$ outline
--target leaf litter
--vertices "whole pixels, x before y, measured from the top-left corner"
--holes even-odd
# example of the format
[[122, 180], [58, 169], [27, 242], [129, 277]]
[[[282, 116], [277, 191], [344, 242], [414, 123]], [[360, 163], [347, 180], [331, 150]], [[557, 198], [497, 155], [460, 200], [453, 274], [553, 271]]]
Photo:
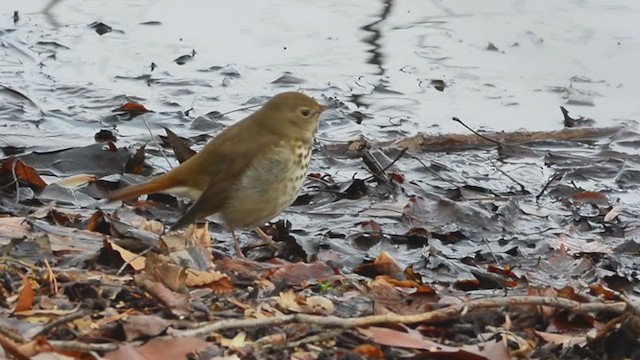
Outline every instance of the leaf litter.
[[[73, 160], [77, 168], [61, 167], [45, 156], [74, 157], [72, 150], [49, 154], [33, 154], [23, 159], [5, 158], [3, 195], [5, 208], [24, 206], [27, 213], [19, 217], [9, 210], [0, 221], [4, 313], [15, 320], [3, 324], [4, 354], [28, 354], [24, 347], [36, 340], [45, 345], [35, 349], [79, 356], [93, 350], [109, 358], [205, 354], [276, 359], [284, 352], [296, 353], [288, 344], [296, 344], [313, 356], [361, 356], [375, 358], [424, 355], [452, 359], [507, 359], [518, 355], [544, 359], [543, 351], [582, 354], [610, 351], [611, 340], [635, 322], [620, 317], [636, 315], [626, 306], [624, 293], [638, 291], [635, 230], [637, 206], [624, 200], [629, 188], [616, 187], [616, 176], [622, 169], [619, 162], [603, 160], [596, 169], [583, 158], [589, 150], [580, 145], [579, 156], [565, 141], [560, 149], [552, 142], [525, 144], [533, 151], [506, 156], [485, 148], [442, 154], [396, 151], [394, 146], [367, 144], [359, 150], [364, 156], [345, 153], [340, 157], [321, 147], [316, 152], [316, 165], [296, 204], [280, 218], [261, 228], [278, 246], [259, 246], [256, 238], [243, 234], [250, 260], [228, 257], [228, 235], [214, 218], [179, 233], [165, 233], [165, 225], [178, 218], [184, 205], [172, 196], [154, 196], [126, 204], [106, 206], [98, 201], [108, 191], [127, 184], [121, 174], [143, 172], [146, 150], [124, 151], [117, 167], [100, 166], [107, 158], [84, 156]], [[183, 162], [195, 153], [186, 142], [167, 129], [168, 145]], [[45, 313], [52, 301], [60, 306], [82, 310], [79, 319], [71, 312]], [[325, 328], [339, 328], [329, 340], [320, 336]], [[608, 156], [595, 144], [590, 157]], [[26, 324], [40, 318], [37, 334]], [[24, 187], [34, 191], [33, 197], [18, 196]], [[62, 190], [72, 191], [76, 200], [71, 200]], [[625, 167], [637, 160], [630, 153]], [[484, 301], [483, 306], [472, 306], [472, 301]], [[351, 169], [353, 176], [344, 177], [345, 169]], [[464, 329], [466, 320], [477, 325]], [[78, 194], [92, 200], [79, 202]], [[375, 148], [379, 156], [366, 155]], [[593, 303], [601, 307], [581, 309]]]

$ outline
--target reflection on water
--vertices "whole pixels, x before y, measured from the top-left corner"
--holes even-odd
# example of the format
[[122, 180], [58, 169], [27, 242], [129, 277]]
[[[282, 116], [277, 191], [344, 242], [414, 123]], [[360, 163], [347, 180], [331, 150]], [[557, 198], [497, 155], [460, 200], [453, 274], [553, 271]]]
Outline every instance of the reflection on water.
[[[640, 10], [640, 3], [629, 0], [601, 3], [528, 0], [507, 3], [500, 1], [466, 1], [450, 2], [415, 0], [366, 2], [337, 0], [318, 2], [246, 0], [221, 4], [205, 0], [192, 0], [188, 6], [172, 0], [129, 0], [121, 2], [102, 0], [5, 0], [0, 19], [0, 39], [4, 54], [0, 61], [0, 84], [23, 95], [39, 107], [25, 106], [6, 92], [0, 92], [4, 106], [0, 111], [1, 133], [19, 135], [38, 125], [36, 133], [50, 136], [72, 130], [89, 139], [98, 129], [114, 126], [106, 120], [111, 109], [128, 100], [138, 100], [157, 112], [149, 117], [153, 129], [169, 126], [190, 137], [198, 133], [187, 125], [197, 117], [215, 110], [223, 112], [239, 107], [253, 99], [297, 88], [317, 97], [336, 98], [345, 104], [333, 118], [358, 110], [365, 120], [336, 122], [336, 127], [323, 127], [323, 138], [335, 140], [351, 139], [360, 134], [373, 138], [389, 138], [413, 134], [418, 131], [465, 132], [449, 119], [456, 115], [473, 127], [501, 130], [560, 128], [562, 116], [558, 106], [566, 106], [571, 113], [596, 119], [598, 125], [607, 126], [619, 119], [636, 120], [640, 115], [634, 95], [640, 92], [640, 76], [633, 70], [640, 51], [640, 27], [635, 26]], [[117, 124], [117, 130], [125, 142], [146, 141], [146, 131], [138, 121]], [[114, 29], [100, 36], [88, 24], [101, 22]], [[181, 66], [173, 60], [196, 51], [197, 55]], [[273, 82], [287, 72], [299, 82]], [[431, 86], [432, 80], [441, 80], [446, 86], [442, 92]], [[227, 124], [245, 115], [240, 113], [222, 123]], [[19, 21], [13, 23], [13, 11], [19, 11]]]
[[382, 32], [380, 26], [380, 24], [386, 20], [392, 10], [393, 4], [393, 0], [384, 0], [382, 2], [380, 18], [360, 28], [366, 32], [367, 32], [367, 36], [363, 37], [363, 41], [372, 47], [366, 51], [371, 55], [367, 60], [368, 63], [376, 66], [379, 70], [374, 74], [379, 75], [385, 75], [385, 68], [383, 65], [384, 56], [382, 46], [380, 41], [382, 37]]

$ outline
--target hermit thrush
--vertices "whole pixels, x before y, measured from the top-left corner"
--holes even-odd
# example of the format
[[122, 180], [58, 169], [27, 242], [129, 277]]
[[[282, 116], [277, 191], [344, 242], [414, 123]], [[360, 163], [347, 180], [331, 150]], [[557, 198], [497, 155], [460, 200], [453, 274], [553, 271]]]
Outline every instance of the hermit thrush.
[[150, 193], [161, 192], [190, 198], [195, 202], [170, 230], [175, 230], [192, 223], [199, 218], [218, 213], [231, 232], [237, 254], [243, 256], [233, 229], [255, 227], [273, 218], [294, 201], [304, 181], [309, 165], [315, 133], [321, 112], [327, 109], [312, 98], [297, 92], [287, 92], [276, 95], [268, 101], [256, 112], [224, 130], [213, 139], [198, 153], [174, 169], [145, 183], [124, 188], [108, 194], [107, 198], [111, 201], [127, 199]]

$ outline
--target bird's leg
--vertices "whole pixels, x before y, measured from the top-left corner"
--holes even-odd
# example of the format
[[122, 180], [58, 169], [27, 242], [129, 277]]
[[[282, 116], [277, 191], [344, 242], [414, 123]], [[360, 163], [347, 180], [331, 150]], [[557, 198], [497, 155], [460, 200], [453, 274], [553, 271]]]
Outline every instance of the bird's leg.
[[230, 231], [233, 239], [235, 251], [236, 251], [236, 255], [240, 258], [244, 259], [245, 257], [240, 246], [239, 240], [236, 236], [233, 227], [230, 227]]
[[255, 227], [254, 230], [259, 238], [265, 242], [265, 243], [269, 243], [269, 242], [273, 243], [273, 241], [272, 236], [271, 236], [267, 234], [259, 227]]

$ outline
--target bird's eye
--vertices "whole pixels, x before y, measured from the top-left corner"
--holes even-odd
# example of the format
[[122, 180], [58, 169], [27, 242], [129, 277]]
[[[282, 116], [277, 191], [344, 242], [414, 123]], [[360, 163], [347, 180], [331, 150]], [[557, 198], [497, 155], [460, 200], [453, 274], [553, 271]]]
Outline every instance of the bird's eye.
[[308, 118], [311, 114], [311, 110], [308, 108], [300, 108], [298, 111], [301, 116], [305, 118]]

